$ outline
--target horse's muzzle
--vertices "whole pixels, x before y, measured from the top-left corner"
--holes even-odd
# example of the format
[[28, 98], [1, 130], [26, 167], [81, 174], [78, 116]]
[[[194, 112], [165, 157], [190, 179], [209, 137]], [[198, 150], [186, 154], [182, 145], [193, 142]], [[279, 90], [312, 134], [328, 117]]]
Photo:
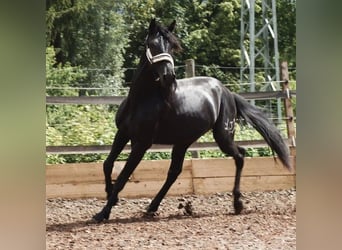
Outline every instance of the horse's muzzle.
[[160, 77], [161, 86], [164, 87], [168, 87], [172, 85], [176, 80], [176, 77], [174, 73], [170, 73], [166, 74], [162, 74]]

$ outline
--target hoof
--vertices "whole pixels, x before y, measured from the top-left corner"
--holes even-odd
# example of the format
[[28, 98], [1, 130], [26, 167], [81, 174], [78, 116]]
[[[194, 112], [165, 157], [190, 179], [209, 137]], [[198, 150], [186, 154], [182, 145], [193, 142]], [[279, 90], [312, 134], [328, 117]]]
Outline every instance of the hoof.
[[234, 207], [235, 213], [236, 215], [240, 214], [243, 209], [243, 205], [242, 201], [238, 200], [239, 201], [234, 202]]
[[99, 223], [103, 221], [104, 220], [108, 220], [109, 218], [110, 212], [108, 212], [104, 210], [102, 210], [102, 211], [93, 216], [93, 219], [94, 221]]
[[152, 205], [152, 203], [147, 207], [146, 208], [146, 213], [156, 213], [158, 209], [158, 206], [156, 206]]
[[152, 206], [148, 206], [145, 213], [144, 214], [145, 217], [154, 217], [158, 215], [160, 214], [158, 212], [157, 214], [157, 209], [155, 208], [150, 207]]
[[145, 211], [147, 212], [144, 212], [143, 216], [146, 218], [153, 218], [159, 215], [159, 213], [155, 211], [156, 212], [149, 211]]

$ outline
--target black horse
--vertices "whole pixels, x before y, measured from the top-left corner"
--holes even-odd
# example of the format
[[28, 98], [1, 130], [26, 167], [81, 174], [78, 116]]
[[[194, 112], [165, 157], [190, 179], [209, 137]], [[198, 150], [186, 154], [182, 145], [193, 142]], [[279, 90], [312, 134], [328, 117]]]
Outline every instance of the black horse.
[[[167, 27], [162, 26], [152, 19], [149, 26], [148, 33], [145, 43], [145, 52], [141, 57], [139, 65], [132, 82], [128, 96], [121, 104], [117, 113], [115, 121], [118, 129], [110, 152], [103, 166], [105, 178], [105, 190], [107, 194], [107, 203], [101, 211], [93, 217], [98, 222], [108, 219], [112, 208], [118, 202], [118, 194], [123, 188], [145, 153], [153, 144], [164, 144], [173, 145], [171, 164], [164, 184], [147, 209], [147, 214], [156, 212], [162, 200], [181, 172], [185, 154], [189, 146], [201, 136], [211, 129], [218, 146], [224, 153], [233, 157], [236, 165], [236, 173], [233, 191], [235, 213], [239, 214], [243, 208], [240, 198], [240, 178], [244, 163], [245, 150], [234, 143], [234, 128], [236, 119], [242, 119], [253, 126], [264, 138], [272, 150], [276, 152], [284, 166], [291, 169], [288, 148], [277, 129], [260, 110], [250, 104], [242, 97], [229, 91], [217, 79], [209, 77], [196, 77], [179, 80], [175, 78], [173, 53], [182, 49], [180, 43], [173, 33], [176, 24], [175, 20]], [[129, 140], [131, 141], [131, 152], [123, 169], [113, 185], [111, 177], [114, 162]]]

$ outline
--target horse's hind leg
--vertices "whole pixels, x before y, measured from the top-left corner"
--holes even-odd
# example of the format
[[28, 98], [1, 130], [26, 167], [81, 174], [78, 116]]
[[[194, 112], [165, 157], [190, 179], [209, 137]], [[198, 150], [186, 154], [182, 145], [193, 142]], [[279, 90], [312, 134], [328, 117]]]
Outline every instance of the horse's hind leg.
[[173, 147], [172, 154], [172, 158], [166, 181], [147, 209], [147, 213], [153, 213], [157, 211], [160, 204], [160, 203], [172, 185], [176, 180], [182, 170], [182, 166], [184, 161], [184, 157], [187, 149], [189, 145], [176, 145]]
[[214, 137], [218, 145], [223, 152], [228, 155], [233, 157], [235, 161], [236, 169], [235, 179], [233, 191], [234, 199], [233, 205], [234, 205], [235, 214], [240, 214], [243, 208], [243, 204], [240, 199], [241, 195], [240, 188], [240, 183], [241, 175], [244, 164], [244, 160], [245, 150], [234, 143], [233, 139], [234, 133], [229, 133], [226, 129], [221, 127], [222, 128], [214, 128], [213, 133], [214, 131]]
[[233, 190], [234, 200], [234, 205], [235, 213], [239, 215], [243, 208], [243, 204], [241, 200], [240, 199], [241, 194], [240, 189], [240, 183], [241, 175], [244, 163], [244, 161], [245, 149], [238, 146], [237, 147], [237, 148], [239, 152], [234, 158], [236, 166], [236, 170], [235, 181]]
[[105, 178], [105, 190], [107, 194], [107, 200], [112, 192], [112, 186], [113, 188], [111, 174], [112, 174], [113, 166], [114, 162], [125, 146], [128, 143], [129, 139], [123, 132], [122, 130], [118, 130], [115, 136], [110, 153], [109, 154], [103, 164], [103, 170]]

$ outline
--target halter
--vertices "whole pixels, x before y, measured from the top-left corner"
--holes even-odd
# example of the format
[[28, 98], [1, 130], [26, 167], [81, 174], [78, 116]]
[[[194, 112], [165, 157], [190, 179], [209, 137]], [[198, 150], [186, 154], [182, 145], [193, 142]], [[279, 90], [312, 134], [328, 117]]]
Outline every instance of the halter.
[[171, 63], [172, 65], [173, 70], [174, 68], [174, 61], [172, 57], [169, 53], [161, 53], [154, 56], [153, 57], [150, 50], [147, 46], [146, 52], [146, 56], [151, 65], [152, 64], [162, 61], [167, 61]]

